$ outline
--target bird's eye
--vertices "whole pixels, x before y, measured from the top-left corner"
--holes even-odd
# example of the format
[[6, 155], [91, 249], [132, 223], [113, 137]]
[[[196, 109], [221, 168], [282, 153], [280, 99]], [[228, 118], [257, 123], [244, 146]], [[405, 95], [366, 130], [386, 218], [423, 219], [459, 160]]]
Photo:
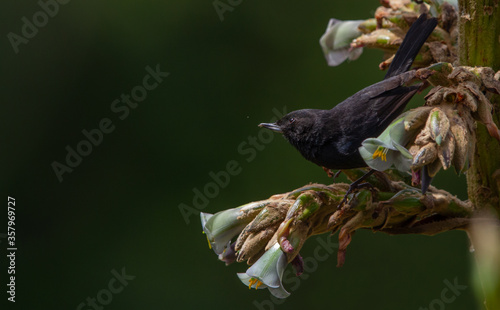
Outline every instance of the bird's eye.
[[289, 123], [291, 124], [295, 122], [295, 117], [294, 119], [293, 117], [289, 119]]

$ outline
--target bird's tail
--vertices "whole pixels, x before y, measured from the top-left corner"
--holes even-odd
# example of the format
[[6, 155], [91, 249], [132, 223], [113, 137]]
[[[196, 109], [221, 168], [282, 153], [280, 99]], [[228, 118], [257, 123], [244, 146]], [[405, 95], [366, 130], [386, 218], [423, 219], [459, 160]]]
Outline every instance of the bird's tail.
[[422, 46], [433, 31], [437, 24], [437, 18], [430, 18], [427, 13], [423, 13], [411, 26], [395, 55], [393, 60], [385, 76], [385, 79], [398, 75], [407, 71], [411, 66], [415, 58], [418, 54]]

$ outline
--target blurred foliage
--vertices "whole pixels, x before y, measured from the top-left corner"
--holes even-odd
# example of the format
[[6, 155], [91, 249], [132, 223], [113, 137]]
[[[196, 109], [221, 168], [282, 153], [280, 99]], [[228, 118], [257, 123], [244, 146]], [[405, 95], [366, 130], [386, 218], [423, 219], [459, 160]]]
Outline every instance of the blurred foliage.
[[[253, 160], [237, 151], [238, 146], [260, 132], [256, 125], [273, 117], [273, 109], [328, 108], [383, 77], [377, 66], [382, 56], [381, 52], [367, 50], [358, 61], [331, 68], [327, 66], [318, 43], [329, 18], [358, 19], [372, 15], [379, 1], [356, 3], [339, 1], [289, 2], [244, 1], [220, 21], [211, 2], [159, 1], [70, 1], [26, 44], [21, 44], [17, 55], [6, 37], [11, 31], [20, 34], [24, 16], [31, 18], [40, 8], [36, 2], [5, 0], [0, 5], [3, 38], [0, 42], [0, 80], [3, 92], [0, 114], [2, 126], [2, 193], [17, 198], [17, 307], [25, 309], [74, 309], [88, 297], [96, 297], [112, 277], [111, 270], [125, 267], [128, 274], [136, 276], [122, 292], [115, 295], [106, 309], [212, 309], [237, 306], [242, 309], [255, 309], [253, 302], [269, 299], [267, 291], [247, 291], [235, 275], [247, 269], [242, 265], [223, 266], [208, 248], [197, 215], [187, 225], [177, 207], [181, 203], [192, 206], [193, 188], [202, 189], [211, 179], [208, 172], [223, 171], [230, 160], [238, 161], [242, 169], [202, 211], [212, 213], [298, 187], [310, 182], [332, 182], [321, 169], [305, 161], [279, 136], [261, 147]], [[344, 309], [407, 309], [426, 307], [441, 294], [446, 279], [470, 286], [468, 242], [465, 233], [453, 232], [430, 238], [421, 236], [391, 236], [360, 232], [351, 246], [345, 266], [338, 270], [333, 254], [300, 282], [300, 286], [279, 308], [322, 308], [326, 305]], [[67, 144], [74, 148], [84, 137], [80, 131], [97, 128], [102, 118], [110, 118], [116, 127], [60, 184], [51, 167], [53, 161], [65, 162]], [[171, 74], [122, 122], [110, 109], [111, 103], [141, 83], [147, 67], [157, 65]], [[447, 171], [438, 175], [433, 185], [450, 191], [462, 199], [466, 198], [464, 178]], [[447, 309], [472, 309], [475, 304], [472, 289], [466, 289]], [[304, 257], [311, 256], [316, 245], [312, 239], [302, 251]], [[6, 279], [6, 263], [1, 259], [0, 271], [2, 282]], [[422, 95], [413, 99], [412, 108], [422, 103]], [[6, 231], [6, 222], [1, 221], [0, 232]], [[0, 253], [6, 252], [2, 241]]]

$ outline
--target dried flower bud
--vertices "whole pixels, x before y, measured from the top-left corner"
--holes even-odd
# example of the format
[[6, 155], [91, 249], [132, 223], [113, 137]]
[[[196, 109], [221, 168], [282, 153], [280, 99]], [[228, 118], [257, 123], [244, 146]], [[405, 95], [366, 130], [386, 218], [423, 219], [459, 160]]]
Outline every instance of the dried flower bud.
[[468, 156], [468, 151], [471, 138], [471, 134], [468, 130], [467, 126], [462, 118], [458, 115], [457, 111], [453, 111], [448, 115], [450, 119], [450, 130], [453, 135], [455, 139], [455, 151], [452, 162], [456, 172], [458, 173], [463, 170]]
[[[359, 23], [358, 30], [359, 30], [363, 33], [369, 33], [377, 29], [377, 21], [375, 18], [371, 18], [364, 21], [360, 24]], [[393, 27], [393, 24], [389, 21], [384, 19], [382, 22], [382, 26], [378, 28], [389, 28]]]
[[479, 79], [478, 75], [474, 74], [472, 71], [473, 68], [464, 66], [459, 66], [461, 67], [455, 67], [451, 74], [447, 77], [451, 80], [457, 84], [459, 84], [468, 81], [474, 82], [475, 84], [480, 85], [481, 83], [480, 79]]
[[[500, 81], [495, 77], [495, 73], [494, 70], [488, 67], [482, 67], [482, 68], [479, 73], [484, 86], [489, 91], [493, 93], [500, 94]], [[498, 73], [500, 76], [500, 71]]]
[[[441, 144], [442, 145], [438, 145], [437, 149], [438, 153], [438, 157], [442, 165], [444, 170], [447, 170], [451, 165], [455, 150], [455, 139], [452, 133], [448, 132], [447, 136]], [[430, 170], [429, 174], [432, 178], [435, 174], [433, 175]]]
[[488, 131], [491, 136], [499, 141], [500, 141], [500, 132], [493, 120], [492, 113], [492, 106], [488, 99], [483, 95], [479, 102], [477, 111], [473, 114], [474, 118], [486, 125]]
[[[453, 67], [450, 63], [446, 62], [442, 62], [433, 64], [426, 68], [418, 69], [419, 74], [417, 75], [422, 75], [427, 76], [426, 80], [434, 86], [442, 86], [447, 87], [452, 84], [448, 78], [449, 74], [453, 71]], [[431, 75], [426, 71], [430, 71]], [[432, 88], [431, 92], [434, 90]]]
[[431, 163], [437, 158], [438, 154], [436, 146], [436, 144], [432, 142], [427, 144], [420, 148], [416, 154], [414, 156], [413, 162], [411, 168], [414, 170], [416, 170], [430, 163]]
[[257, 260], [263, 252], [265, 247], [269, 241], [273, 236], [278, 226], [279, 225], [268, 227], [255, 233], [250, 234], [245, 240], [245, 241], [238, 250], [236, 258], [238, 262], [240, 262], [248, 260], [248, 263], [251, 264]]
[[[425, 145], [431, 142], [433, 142], [431, 136], [430, 138], [430, 133], [429, 128], [425, 127], [424, 127], [420, 133], [419, 133], [415, 139], [414, 144], [420, 146], [420, 147]], [[414, 157], [417, 152], [416, 152], [412, 154]]]
[[449, 50], [447, 45], [442, 43], [442, 41], [436, 41], [432, 42], [428, 42], [429, 50], [434, 60], [438, 62], [447, 62], [451, 60], [451, 58]]
[[456, 87], [457, 91], [457, 99], [456, 101], [463, 105], [467, 107], [472, 111], [474, 112], [477, 110], [478, 106], [478, 102], [477, 100], [470, 90], [467, 88], [462, 84]]
[[446, 88], [442, 86], [438, 86], [433, 88], [429, 91], [429, 93], [423, 98], [426, 100], [426, 104], [429, 105], [439, 105], [444, 99], [444, 94], [446, 90]]
[[407, 131], [412, 131], [416, 129], [417, 129], [425, 124], [430, 111], [433, 108], [429, 107], [418, 107], [420, 108], [413, 109], [409, 111], [408, 112], [404, 119], [404, 129]]
[[289, 200], [282, 200], [280, 201], [271, 203], [265, 206], [243, 230], [238, 237], [235, 245], [235, 249], [237, 252], [237, 261], [240, 262], [256, 256], [261, 248], [263, 249], [268, 242], [273, 236], [278, 227], [280, 222], [284, 219], [287, 211]]
[[439, 108], [434, 108], [429, 114], [429, 118], [428, 118], [426, 126], [429, 130], [431, 138], [439, 145], [440, 145], [442, 141], [447, 134], [449, 129], [450, 125], [449, 121], [445, 113]]
[[387, 29], [378, 29], [370, 33], [361, 35], [361, 36], [353, 40], [351, 44], [351, 48], [370, 47], [384, 49], [389, 49], [396, 50], [400, 44], [402, 38], [393, 31]]

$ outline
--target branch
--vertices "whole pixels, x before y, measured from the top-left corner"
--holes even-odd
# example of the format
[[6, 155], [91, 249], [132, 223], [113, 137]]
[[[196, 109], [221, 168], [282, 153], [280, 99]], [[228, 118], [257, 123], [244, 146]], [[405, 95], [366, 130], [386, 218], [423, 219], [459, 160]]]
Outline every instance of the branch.
[[[247, 261], [249, 265], [257, 261], [265, 251], [271, 248], [274, 244], [279, 243], [282, 249], [286, 249], [288, 262], [293, 261], [307, 239], [311, 236], [328, 232], [334, 233], [340, 230], [339, 237], [340, 244], [338, 260], [339, 267], [344, 263], [345, 251], [354, 231], [361, 228], [391, 234], [414, 234], [433, 235], [450, 230], [463, 229], [467, 226], [474, 211], [470, 202], [462, 201], [445, 191], [431, 187], [426, 195], [422, 195], [420, 191], [410, 186], [398, 178], [392, 180], [382, 173], [377, 173], [366, 180], [374, 187], [367, 190], [362, 190], [350, 196], [349, 202], [339, 210], [337, 209], [349, 186], [343, 183], [337, 183], [329, 185], [311, 184], [283, 194], [275, 195], [265, 200], [251, 203], [244, 206], [262, 206], [258, 213], [254, 209], [251, 220], [247, 209], [240, 215], [232, 218], [235, 223], [244, 219], [248, 224], [242, 226], [235, 235], [239, 235], [234, 246], [235, 253], [234, 260], [240, 262]], [[218, 227], [203, 225], [212, 247], [216, 248], [228, 244], [224, 233], [214, 234]], [[344, 171], [352, 178], [356, 178], [363, 170]], [[294, 239], [299, 241], [294, 245], [289, 239], [289, 235], [294, 235]], [[226, 221], [224, 225], [231, 228], [238, 225]], [[215, 218], [224, 216], [226, 210], [214, 215]], [[220, 239], [218, 235], [224, 235], [224, 239]]]

